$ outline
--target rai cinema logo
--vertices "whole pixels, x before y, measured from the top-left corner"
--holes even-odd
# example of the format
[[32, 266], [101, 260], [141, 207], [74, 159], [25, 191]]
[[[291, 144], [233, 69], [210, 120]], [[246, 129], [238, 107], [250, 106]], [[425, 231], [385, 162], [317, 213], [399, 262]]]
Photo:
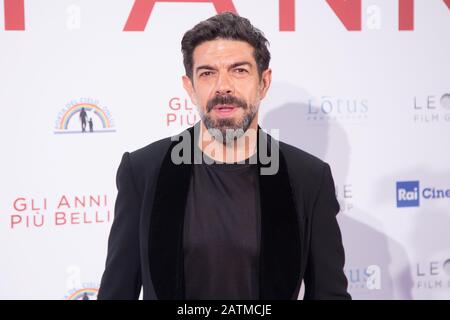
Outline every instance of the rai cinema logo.
[[114, 122], [108, 108], [104, 106], [100, 106], [98, 100], [87, 98], [82, 98], [82, 99], [71, 101], [60, 111], [55, 122], [54, 131], [55, 134], [79, 134], [102, 133], [116, 132]]

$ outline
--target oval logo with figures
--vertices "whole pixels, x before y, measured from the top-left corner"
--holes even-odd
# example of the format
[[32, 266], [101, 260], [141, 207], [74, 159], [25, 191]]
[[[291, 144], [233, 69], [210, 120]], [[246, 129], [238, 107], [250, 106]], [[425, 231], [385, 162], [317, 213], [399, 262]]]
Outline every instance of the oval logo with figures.
[[55, 134], [82, 134], [105, 133], [116, 132], [114, 122], [108, 108], [104, 106], [100, 106], [98, 100], [87, 98], [83, 98], [81, 99], [69, 102], [60, 112], [55, 122], [54, 131]]
[[65, 300], [97, 300], [98, 288], [92, 287], [83, 287], [85, 288], [71, 290], [67, 296], [66, 295]]

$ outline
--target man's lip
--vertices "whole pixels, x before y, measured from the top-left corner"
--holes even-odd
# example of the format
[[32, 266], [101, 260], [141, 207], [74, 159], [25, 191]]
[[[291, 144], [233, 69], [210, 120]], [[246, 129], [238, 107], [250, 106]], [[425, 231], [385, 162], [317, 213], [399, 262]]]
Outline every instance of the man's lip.
[[225, 108], [229, 109], [236, 108], [236, 106], [235, 105], [227, 104], [221, 104], [214, 106], [214, 109], [221, 109]]

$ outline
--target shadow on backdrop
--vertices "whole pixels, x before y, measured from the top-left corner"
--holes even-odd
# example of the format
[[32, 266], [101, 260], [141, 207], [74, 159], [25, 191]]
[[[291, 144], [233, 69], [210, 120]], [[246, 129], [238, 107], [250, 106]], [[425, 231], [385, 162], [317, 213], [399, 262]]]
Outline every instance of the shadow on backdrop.
[[[338, 194], [341, 206], [341, 211], [337, 218], [341, 229], [346, 256], [345, 272], [349, 282], [349, 291], [354, 299], [411, 299], [412, 282], [409, 267], [409, 261], [405, 251], [399, 243], [385, 234], [381, 225], [376, 219], [376, 212], [369, 213], [356, 206], [342, 201]], [[320, 106], [308, 102], [318, 100], [302, 88], [283, 83], [273, 83], [268, 96], [260, 107], [260, 126], [265, 129], [279, 129], [279, 136], [280, 140], [308, 152], [329, 163], [332, 169], [334, 179], [338, 192], [344, 184], [348, 184], [348, 174], [351, 158], [351, 148], [346, 132], [341, 126], [339, 122], [323, 120], [319, 121], [307, 119], [311, 112], [315, 113]], [[407, 266], [403, 273], [395, 278], [395, 283], [390, 271], [395, 258], [395, 264], [401, 263]], [[364, 177], [358, 177], [358, 185], [364, 181]], [[303, 287], [298, 298], [303, 297]], [[370, 225], [362, 222], [370, 220]], [[358, 190], [353, 190], [355, 196]]]

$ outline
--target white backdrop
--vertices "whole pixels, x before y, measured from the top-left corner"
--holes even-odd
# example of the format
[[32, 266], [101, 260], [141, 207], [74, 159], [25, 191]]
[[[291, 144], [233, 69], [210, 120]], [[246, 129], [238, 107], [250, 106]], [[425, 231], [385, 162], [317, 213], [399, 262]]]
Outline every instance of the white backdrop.
[[[438, 0], [280, 0], [214, 1], [218, 4], [232, 3], [236, 11], [264, 31], [271, 44], [273, 85], [260, 108], [260, 125], [265, 129], [280, 128], [280, 139], [312, 153], [329, 162], [332, 168], [342, 211], [339, 216], [346, 252], [346, 273], [351, 294], [357, 299], [450, 299], [450, 1]], [[180, 46], [183, 33], [197, 23], [216, 13], [216, 7], [209, 1], [157, 1], [143, 31], [124, 31], [135, 1], [42, 0], [38, 1], [5, 0], [0, 3], [0, 104], [2, 119], [0, 134], [2, 153], [0, 171], [0, 299], [66, 299], [95, 298], [104, 266], [116, 192], [115, 175], [123, 151], [132, 151], [156, 140], [179, 132], [199, 119], [180, 82], [184, 71]], [[87, 120], [92, 119], [92, 132], [81, 132], [80, 110], [83, 106], [87, 112]], [[279, 3], [284, 10], [280, 18]]]

